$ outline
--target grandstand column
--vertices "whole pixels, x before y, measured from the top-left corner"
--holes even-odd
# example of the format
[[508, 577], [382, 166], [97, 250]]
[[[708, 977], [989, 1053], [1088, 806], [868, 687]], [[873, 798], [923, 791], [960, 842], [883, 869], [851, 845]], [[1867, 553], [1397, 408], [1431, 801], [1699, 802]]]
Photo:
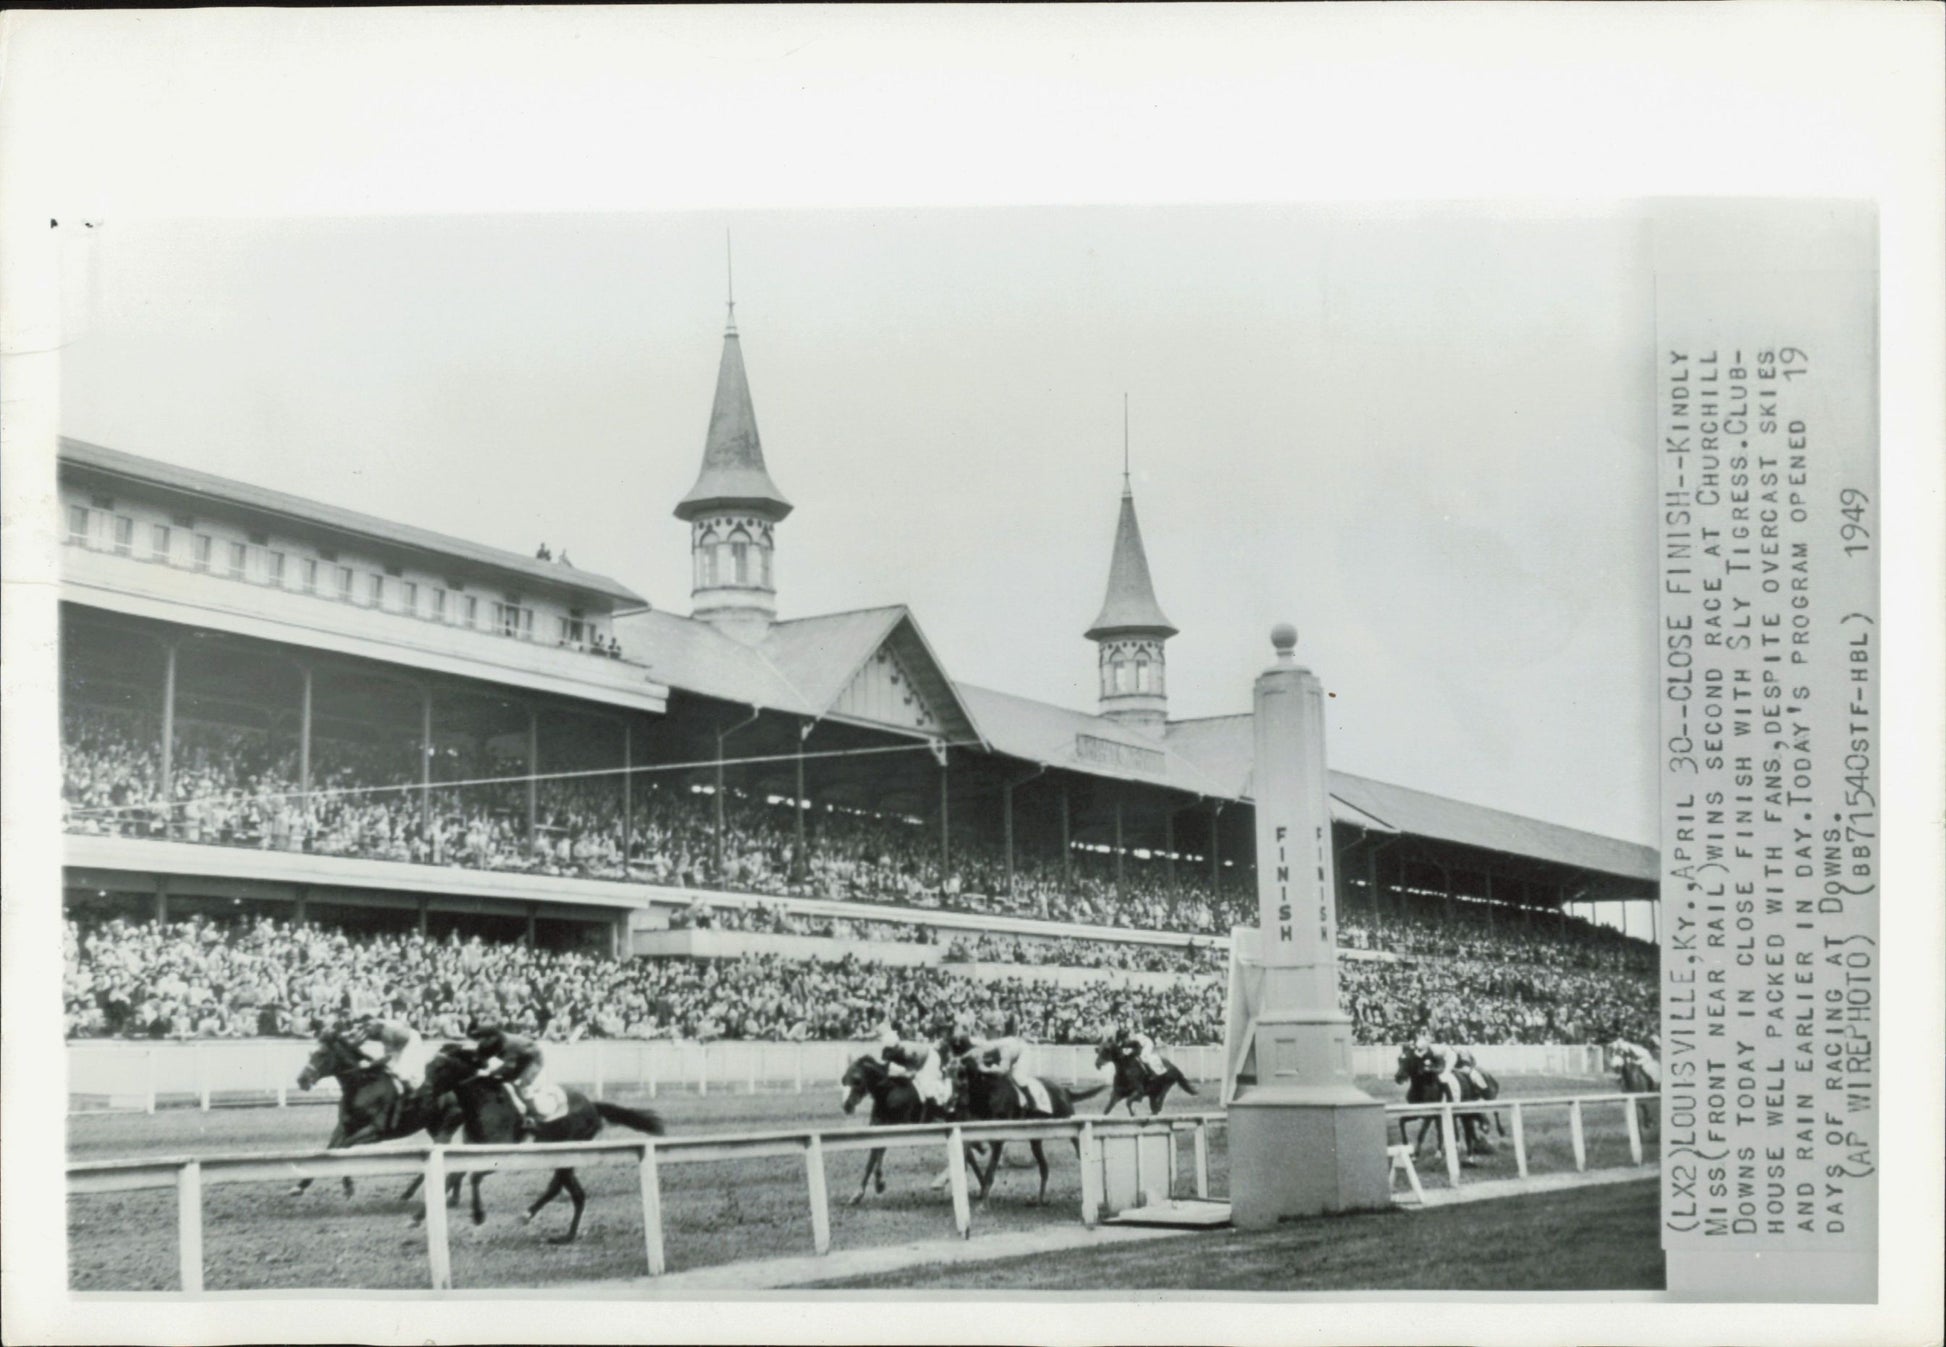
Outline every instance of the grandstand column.
[[[430, 791], [433, 754], [432, 694], [429, 687], [421, 686], [421, 726], [419, 752], [420, 764], [420, 780], [421, 828], [429, 833], [431, 825], [431, 795]], [[422, 931], [423, 927], [423, 911], [422, 907]]]
[[1166, 810], [1164, 814], [1164, 844], [1165, 872], [1170, 882], [1170, 888], [1174, 888], [1175, 869], [1174, 810]]
[[160, 756], [157, 786], [164, 813], [164, 837], [172, 839], [175, 835], [175, 819], [173, 807], [173, 749], [176, 696], [178, 644], [173, 640], [164, 640], [163, 645], [165, 658], [160, 739]]
[[1224, 801], [1212, 800], [1211, 804], [1209, 849], [1211, 870], [1211, 884], [1213, 893], [1220, 899], [1220, 840], [1219, 823]]
[[948, 763], [946, 752], [943, 747], [935, 745], [934, 750], [939, 763], [940, 803], [940, 855], [941, 879], [943, 884], [950, 866], [949, 816], [950, 805]]
[[166, 923], [168, 919], [168, 877], [158, 875], [155, 880], [153, 913], [155, 922], [159, 925]]
[[299, 803], [303, 811], [304, 825], [301, 835], [308, 850], [310, 811], [312, 727], [313, 721], [313, 672], [309, 663], [301, 660], [298, 664], [301, 681], [299, 728]]
[[808, 865], [805, 814], [806, 791], [805, 778], [805, 748], [809, 735], [815, 729], [816, 721], [807, 720], [799, 728], [795, 758], [794, 829], [797, 878], [808, 872]]
[[535, 858], [538, 836], [538, 785], [539, 759], [538, 716], [537, 709], [531, 705], [527, 706], [528, 719], [528, 737], [526, 759], [526, 850], [529, 860]]
[[1071, 828], [1070, 793], [1068, 784], [1064, 779], [1061, 789], [1061, 808], [1060, 812], [1061, 826], [1062, 877], [1064, 888], [1071, 888], [1072, 879]]
[[1263, 980], [1254, 1033], [1255, 1083], [1241, 1086], [1230, 1108], [1232, 1221], [1239, 1229], [1266, 1229], [1285, 1217], [1390, 1206], [1384, 1107], [1354, 1086], [1351, 1059], [1352, 1019], [1338, 1007], [1335, 871], [1325, 767], [1323, 689], [1317, 677], [1294, 662], [1295, 630], [1281, 625], [1271, 633], [1278, 661], [1256, 681], [1254, 789]]
[[633, 879], [630, 865], [632, 858], [632, 795], [633, 759], [632, 724], [624, 719], [623, 727], [622, 818], [622, 877], [625, 882]]
[[524, 942], [527, 948], [531, 949], [535, 947], [537, 942], [537, 919], [538, 905], [531, 902], [526, 905], [526, 925], [524, 935]]
[[1118, 796], [1115, 802], [1114, 818], [1115, 868], [1115, 889], [1117, 900], [1121, 899], [1125, 893], [1123, 814], [1123, 800]]

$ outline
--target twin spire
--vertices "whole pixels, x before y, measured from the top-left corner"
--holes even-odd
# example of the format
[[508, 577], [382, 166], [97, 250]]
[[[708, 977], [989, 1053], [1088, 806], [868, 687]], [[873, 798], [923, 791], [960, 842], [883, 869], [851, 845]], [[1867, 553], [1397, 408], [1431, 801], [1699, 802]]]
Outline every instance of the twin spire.
[[[769, 475], [764, 459], [735, 320], [733, 279], [726, 241], [727, 321], [700, 474], [673, 513], [691, 526], [693, 614], [748, 644], [763, 640], [775, 618], [774, 529], [794, 508]], [[1167, 717], [1164, 643], [1179, 630], [1164, 615], [1155, 596], [1130, 485], [1127, 399], [1125, 394], [1123, 486], [1104, 603], [1085, 635], [1098, 646], [1101, 715], [1152, 733], [1162, 733]]]

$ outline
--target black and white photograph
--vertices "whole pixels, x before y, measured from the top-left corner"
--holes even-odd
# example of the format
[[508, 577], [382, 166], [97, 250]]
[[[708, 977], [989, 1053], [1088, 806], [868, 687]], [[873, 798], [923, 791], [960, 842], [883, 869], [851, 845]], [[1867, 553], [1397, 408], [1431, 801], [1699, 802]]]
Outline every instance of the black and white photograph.
[[[1305, 1303], [1330, 1341], [1454, 1331], [1399, 1316], [1506, 1310], [1471, 1337], [1547, 1334], [1546, 1306], [1639, 1314], [1643, 1341], [1730, 1330], [1738, 1301], [1793, 1302], [1779, 1335], [1832, 1333], [1918, 1286], [1884, 1261], [1916, 1170], [1897, 1048], [1937, 1045], [1937, 987], [1879, 886], [1914, 883], [1900, 771], [1938, 747], [1901, 732], [1913, 583], [1937, 595], [1902, 487], [1928, 423], [1880, 406], [1915, 377], [1886, 278], [1911, 236], [1905, 201], [1872, 191], [1519, 190], [1106, 193], [936, 190], [959, 123], [913, 137], [914, 191], [818, 140], [844, 190], [804, 192], [817, 96], [778, 85], [805, 48], [827, 92], [924, 33], [913, 18], [729, 11], [288, 13], [228, 26], [80, 24], [116, 60], [177, 42], [169, 108], [170, 134], [254, 145], [262, 163], [171, 173], [101, 140], [109, 112], [30, 85], [105, 165], [92, 179], [18, 150], [41, 197], [8, 217], [8, 1102], [35, 1067], [43, 1311], [29, 1340], [244, 1340], [265, 1334], [384, 1340], [841, 1340], [1284, 1340], [1270, 1307]], [[1045, 96], [1019, 11], [1000, 11], [939, 62], [954, 95], [1003, 70]], [[494, 153], [453, 119], [504, 94], [509, 157], [536, 177], [469, 193]], [[408, 57], [441, 34], [460, 38], [451, 103]], [[75, 72], [71, 56], [15, 41], [7, 72]], [[176, 80], [229, 59], [233, 86], [190, 98]], [[372, 100], [329, 98], [348, 71], [371, 78]], [[259, 99], [287, 134], [231, 121]], [[29, 1144], [9, 1118], [9, 1196]], [[1098, 37], [1102, 13], [1049, 12]]]

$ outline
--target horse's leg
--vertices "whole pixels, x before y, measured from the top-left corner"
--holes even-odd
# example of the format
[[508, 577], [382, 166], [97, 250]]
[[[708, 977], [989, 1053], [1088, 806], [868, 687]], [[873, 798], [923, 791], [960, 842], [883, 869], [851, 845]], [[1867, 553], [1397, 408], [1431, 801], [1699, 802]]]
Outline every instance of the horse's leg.
[[586, 1193], [572, 1169], [559, 1171], [559, 1177], [568, 1192], [572, 1205], [572, 1213], [569, 1227], [565, 1235], [554, 1237], [551, 1242], [564, 1245], [571, 1243], [576, 1239], [585, 1208]]
[[1103, 1111], [1104, 1116], [1112, 1112], [1115, 1107], [1122, 1101], [1122, 1096], [1119, 1091], [1119, 1086], [1112, 1090], [1108, 1102]]
[[565, 1176], [570, 1172], [562, 1169], [555, 1171], [547, 1187], [525, 1212], [521, 1219], [523, 1224], [530, 1223], [538, 1212], [565, 1188]]
[[485, 1215], [481, 1197], [480, 1189], [485, 1173], [477, 1172], [471, 1175], [471, 1216], [473, 1224], [478, 1226], [484, 1223]]
[[399, 1198], [402, 1203], [409, 1202], [420, 1186], [423, 1180], [423, 1176], [414, 1176]]
[[998, 1167], [1004, 1143], [995, 1141], [992, 1146], [986, 1171], [980, 1178], [979, 1200], [984, 1204], [990, 1192], [993, 1178]]
[[882, 1163], [884, 1152], [883, 1148], [870, 1151], [858, 1190], [851, 1200], [850, 1205], [856, 1206], [862, 1203], [874, 1174]]
[[[344, 1146], [344, 1123], [341, 1117], [326, 1144], [326, 1149], [338, 1149]], [[313, 1181], [311, 1177], [304, 1177], [297, 1181], [286, 1195], [293, 1196], [300, 1195], [307, 1190]]]
[[1045, 1205], [1047, 1187], [1049, 1179], [1049, 1164], [1041, 1141], [1035, 1140], [1030, 1143], [1030, 1148], [1038, 1166], [1040, 1175], [1040, 1189], [1035, 1201], [1035, 1206]]

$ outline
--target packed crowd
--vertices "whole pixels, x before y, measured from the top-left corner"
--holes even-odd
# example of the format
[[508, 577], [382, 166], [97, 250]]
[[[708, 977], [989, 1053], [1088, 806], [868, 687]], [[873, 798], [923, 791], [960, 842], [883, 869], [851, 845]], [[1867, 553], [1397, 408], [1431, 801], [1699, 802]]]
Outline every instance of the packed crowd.
[[[915, 1025], [965, 1009], [1012, 1013], [1031, 1037], [1051, 1043], [1095, 1041], [1107, 1022], [1132, 1019], [1157, 1037], [1185, 1044], [1222, 1040], [1223, 980], [1189, 976], [1160, 989], [1100, 984], [1069, 988], [1034, 979], [969, 980], [942, 968], [887, 965], [849, 957], [825, 962], [752, 955], [737, 959], [617, 959], [500, 943], [406, 935], [363, 936], [264, 918], [233, 924], [110, 921], [85, 929], [68, 922], [64, 948], [67, 1031], [71, 1037], [232, 1037], [301, 1034], [377, 1013], [403, 1016], [424, 1034], [460, 1038], [475, 1024], [504, 1023], [545, 1037], [829, 1039], [860, 1038], [888, 1016]], [[1587, 1042], [1645, 1036], [1656, 1021], [1651, 977], [1558, 973], [1532, 967], [1349, 960], [1341, 965], [1341, 1002], [1354, 1017], [1360, 1042], [1389, 1042], [1427, 1026], [1439, 1037], [1465, 1042]]]
[[379, 1013], [403, 1017], [424, 1035], [457, 1039], [481, 1024], [503, 1024], [558, 1042], [586, 1037], [797, 1040], [861, 1038], [887, 1018], [920, 1026], [964, 1010], [1013, 1014], [1038, 1041], [1094, 1042], [1112, 1018], [1127, 1015], [1178, 1042], [1207, 1042], [1220, 1035], [1221, 991], [1212, 980], [1188, 980], [1166, 989], [1064, 988], [1037, 981], [972, 982], [940, 969], [884, 965], [847, 958], [826, 963], [757, 956], [732, 960], [620, 959], [418, 935], [355, 937], [341, 930], [295, 926], [266, 918], [238, 924], [106, 922], [85, 931], [70, 922], [65, 931], [65, 993], [69, 1036], [176, 1038], [307, 1034]]
[[169, 805], [160, 802], [158, 730], [151, 717], [72, 703], [64, 710], [63, 797], [66, 830], [582, 878], [623, 879], [689, 888], [975, 911], [1134, 929], [1220, 934], [1255, 915], [1247, 874], [1219, 893], [1207, 872], [1130, 853], [1119, 883], [1113, 857], [1079, 847], [1067, 858], [1016, 854], [1010, 888], [1005, 853], [989, 839], [955, 834], [950, 862], [941, 860], [934, 830], [916, 820], [830, 808], [809, 810], [802, 845], [790, 804], [727, 791], [720, 849], [712, 794], [643, 772], [632, 783], [626, 821], [619, 781], [611, 776], [555, 777], [535, 783], [534, 826], [529, 830], [525, 767], [517, 760], [442, 744], [433, 757], [430, 788], [421, 789], [417, 743], [314, 740], [310, 791], [301, 792], [295, 746], [257, 730], [182, 720], [176, 727]]

